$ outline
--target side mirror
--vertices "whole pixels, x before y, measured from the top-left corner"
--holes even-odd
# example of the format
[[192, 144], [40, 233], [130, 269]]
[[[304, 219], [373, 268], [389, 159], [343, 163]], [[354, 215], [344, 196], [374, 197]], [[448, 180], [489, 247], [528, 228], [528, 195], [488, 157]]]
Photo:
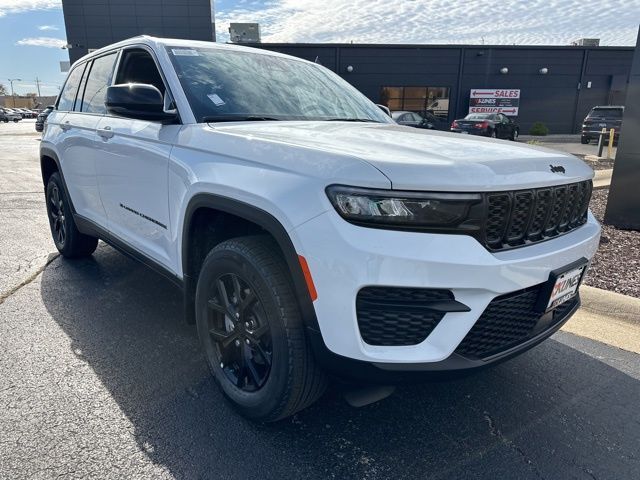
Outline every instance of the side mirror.
[[387, 106], [379, 104], [376, 104], [382, 111], [390, 117], [392, 116], [391, 113], [390, 109]]
[[108, 113], [128, 118], [144, 120], [169, 122], [176, 119], [178, 114], [174, 111], [165, 111], [163, 95], [157, 87], [147, 84], [139, 84], [131, 83], [111, 86], [107, 88], [105, 104]]

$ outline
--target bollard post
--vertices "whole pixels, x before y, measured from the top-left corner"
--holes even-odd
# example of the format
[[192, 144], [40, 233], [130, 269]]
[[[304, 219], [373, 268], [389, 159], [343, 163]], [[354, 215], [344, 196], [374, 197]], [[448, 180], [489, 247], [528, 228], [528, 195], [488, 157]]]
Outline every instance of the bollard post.
[[604, 146], [604, 141], [603, 143], [604, 136], [606, 133], [606, 128], [602, 128], [602, 129], [599, 136], [598, 147], [598, 157], [602, 157], [603, 150]]
[[612, 155], [615, 129], [611, 128], [609, 133], [608, 152], [607, 158], [612, 160]]

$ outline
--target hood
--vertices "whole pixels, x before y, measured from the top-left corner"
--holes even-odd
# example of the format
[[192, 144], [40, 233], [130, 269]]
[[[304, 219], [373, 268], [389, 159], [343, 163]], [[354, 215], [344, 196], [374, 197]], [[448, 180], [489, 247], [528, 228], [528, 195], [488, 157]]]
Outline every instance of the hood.
[[339, 122], [283, 122], [254, 122], [209, 124], [215, 131], [247, 138], [287, 144], [361, 159], [375, 167], [390, 180], [394, 189], [446, 191], [493, 191], [529, 188], [570, 183], [592, 178], [594, 173], [591, 168], [574, 156], [551, 150], [514, 142], [386, 124]]

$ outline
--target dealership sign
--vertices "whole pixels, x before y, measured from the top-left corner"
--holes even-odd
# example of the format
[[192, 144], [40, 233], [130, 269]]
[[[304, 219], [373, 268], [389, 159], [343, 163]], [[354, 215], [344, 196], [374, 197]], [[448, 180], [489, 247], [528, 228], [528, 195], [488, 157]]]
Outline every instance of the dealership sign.
[[518, 116], [520, 93], [520, 89], [472, 89], [470, 93], [469, 113], [501, 113], [508, 116]]

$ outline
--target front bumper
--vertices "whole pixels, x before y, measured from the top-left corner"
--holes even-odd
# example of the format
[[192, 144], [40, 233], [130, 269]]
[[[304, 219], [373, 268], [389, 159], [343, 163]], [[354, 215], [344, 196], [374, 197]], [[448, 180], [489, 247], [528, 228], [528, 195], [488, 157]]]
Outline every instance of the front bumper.
[[[591, 140], [597, 140], [600, 136], [602, 131], [598, 130], [582, 130], [581, 135], [583, 138], [587, 138]], [[615, 132], [614, 130], [614, 139], [618, 139], [620, 133], [617, 129]], [[608, 140], [610, 135], [610, 131], [608, 130], [606, 131], [608, 132], [604, 134], [604, 139]]]
[[[525, 247], [497, 253], [490, 252], [470, 236], [391, 231], [356, 226], [346, 222], [333, 211], [328, 211], [296, 228], [292, 233], [297, 251], [306, 258], [318, 293], [314, 306], [319, 328], [319, 337], [313, 340], [315, 344], [323, 346], [334, 359], [349, 359], [374, 365], [377, 370], [458, 370], [484, 365], [514, 354], [553, 333], [573, 312], [540, 335], [493, 358], [480, 361], [462, 360], [454, 352], [495, 297], [545, 283], [549, 278], [550, 272], [570, 264], [581, 258], [591, 259], [598, 246], [600, 226], [590, 213], [586, 225], [557, 238]], [[426, 339], [417, 345], [395, 346], [370, 345], [363, 340], [359, 329], [356, 308], [356, 298], [361, 288], [369, 286], [408, 287], [451, 290], [457, 301], [469, 307], [470, 311], [446, 313]]]

